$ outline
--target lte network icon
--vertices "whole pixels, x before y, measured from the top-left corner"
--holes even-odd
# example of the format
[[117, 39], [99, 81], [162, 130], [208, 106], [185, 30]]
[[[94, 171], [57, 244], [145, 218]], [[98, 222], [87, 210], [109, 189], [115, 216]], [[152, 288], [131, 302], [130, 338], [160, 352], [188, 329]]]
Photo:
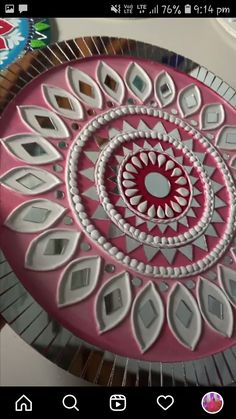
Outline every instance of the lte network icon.
[[15, 8], [14, 4], [6, 4], [5, 7], [5, 13], [10, 14], [10, 13], [14, 13], [15, 12]]
[[114, 411], [124, 411], [126, 408], [126, 398], [124, 395], [120, 394], [115, 394], [110, 397], [109, 405], [111, 410]]

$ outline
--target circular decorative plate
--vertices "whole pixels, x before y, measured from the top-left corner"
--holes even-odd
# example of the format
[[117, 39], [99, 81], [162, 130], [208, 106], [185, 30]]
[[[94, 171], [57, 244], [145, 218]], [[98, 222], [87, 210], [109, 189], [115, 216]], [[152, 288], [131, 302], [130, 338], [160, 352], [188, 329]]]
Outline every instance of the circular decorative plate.
[[[18, 301], [23, 285], [45, 311], [33, 315], [30, 325], [23, 326], [23, 334], [47, 355], [52, 337], [52, 324], [46, 313], [73, 334], [66, 343], [68, 353], [71, 340], [77, 339], [76, 352], [71, 352], [69, 370], [96, 382], [104, 383], [103, 374], [111, 367], [107, 383], [114, 384], [122, 378], [123, 385], [137, 381], [137, 366], [141, 365], [148, 375], [148, 385], [156, 382], [152, 375], [158, 368], [163, 385], [163, 376], [186, 383], [219, 384], [235, 381], [235, 356], [236, 256], [235, 230], [236, 226], [236, 155], [236, 129], [235, 124], [236, 92], [212, 73], [183, 57], [151, 45], [124, 39], [94, 37], [77, 39], [52, 46], [34, 54], [27, 54], [19, 63], [23, 71], [10, 90], [1, 88], [3, 113], [0, 123], [1, 148], [2, 250], [20, 283], [14, 279], [9, 291], [3, 293], [3, 315], [9, 322], [9, 300]], [[28, 304], [15, 320], [10, 317], [13, 324], [29, 315]], [[29, 74], [32, 78], [22, 89], [17, 83]], [[228, 374], [220, 376], [224, 359]], [[87, 349], [86, 361], [82, 360], [82, 347]], [[37, 332], [32, 335], [32, 321]]]
[[0, 18], [0, 71], [4, 70], [12, 63], [24, 54], [27, 50], [45, 47], [50, 41], [50, 24], [47, 18]]

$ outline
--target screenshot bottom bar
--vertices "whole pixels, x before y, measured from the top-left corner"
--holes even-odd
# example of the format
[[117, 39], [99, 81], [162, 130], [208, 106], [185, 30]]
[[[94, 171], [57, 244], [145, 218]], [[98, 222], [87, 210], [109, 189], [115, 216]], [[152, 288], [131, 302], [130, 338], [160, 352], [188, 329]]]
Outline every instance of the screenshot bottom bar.
[[130, 417], [137, 414], [139, 417], [145, 415], [172, 418], [183, 415], [190, 414], [192, 418], [198, 418], [206, 417], [210, 414], [217, 414], [219, 418], [229, 418], [234, 404], [233, 396], [235, 396], [235, 387], [208, 388], [200, 387], [178, 387], [162, 388], [158, 387], [148, 388], [144, 387], [134, 388], [82, 387], [26, 387], [1, 387], [0, 391], [1, 403], [1, 408], [5, 418], [12, 417], [23, 417], [32, 418], [39, 414], [62, 414], [62, 418], [79, 417], [89, 417], [89, 413], [104, 417]]

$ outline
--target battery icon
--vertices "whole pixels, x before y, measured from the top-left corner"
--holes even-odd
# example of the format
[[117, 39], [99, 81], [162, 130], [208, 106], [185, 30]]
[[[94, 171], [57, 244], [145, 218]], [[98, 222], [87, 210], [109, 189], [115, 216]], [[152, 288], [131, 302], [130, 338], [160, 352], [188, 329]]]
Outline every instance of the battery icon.
[[184, 11], [185, 9], [185, 14], [191, 14], [191, 5], [190, 4], [186, 4], [185, 7], [185, 8]]

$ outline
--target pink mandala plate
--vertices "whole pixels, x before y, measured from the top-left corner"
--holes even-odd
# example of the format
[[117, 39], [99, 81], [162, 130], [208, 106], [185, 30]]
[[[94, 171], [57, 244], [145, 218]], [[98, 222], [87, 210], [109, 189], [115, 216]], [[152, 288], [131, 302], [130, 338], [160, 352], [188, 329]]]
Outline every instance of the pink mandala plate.
[[176, 384], [225, 385], [236, 381], [236, 335], [235, 318], [236, 296], [236, 184], [236, 92], [226, 83], [206, 69], [183, 57], [158, 47], [127, 39], [88, 37], [55, 44], [40, 51], [28, 53], [1, 78], [0, 88], [2, 113], [0, 123], [1, 151], [1, 239], [2, 255], [0, 287], [0, 311], [9, 324], [29, 343], [54, 362], [73, 373], [95, 383], [110, 385], [155, 385]]

